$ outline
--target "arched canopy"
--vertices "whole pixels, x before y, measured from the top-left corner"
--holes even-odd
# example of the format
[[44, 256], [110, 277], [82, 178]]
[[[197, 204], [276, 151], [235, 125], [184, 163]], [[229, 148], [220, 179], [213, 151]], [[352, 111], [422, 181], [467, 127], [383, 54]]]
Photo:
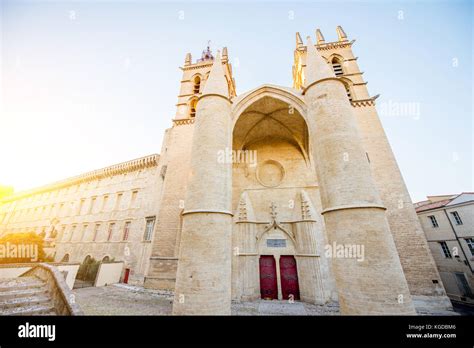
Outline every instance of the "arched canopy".
[[300, 93], [293, 89], [266, 85], [242, 95], [234, 101], [233, 108], [233, 150], [243, 150], [255, 143], [263, 141], [272, 141], [276, 140], [286, 142], [294, 146], [302, 155], [307, 164], [309, 163], [309, 135], [308, 126], [306, 120], [306, 106]]

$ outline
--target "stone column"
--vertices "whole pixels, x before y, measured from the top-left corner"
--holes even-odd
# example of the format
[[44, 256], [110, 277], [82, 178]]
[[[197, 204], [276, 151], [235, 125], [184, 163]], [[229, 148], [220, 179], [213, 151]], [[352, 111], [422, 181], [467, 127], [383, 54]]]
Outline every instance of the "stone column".
[[317, 51], [309, 38], [307, 48], [306, 87], [304, 94], [308, 109], [308, 117], [311, 121], [311, 147], [320, 186], [323, 214], [330, 245], [345, 247], [364, 248], [363, 258], [349, 255], [344, 256], [333, 253], [333, 268], [339, 297], [341, 313], [353, 315], [362, 314], [415, 314], [407, 284], [387, 221], [385, 210], [371, 175], [369, 164], [358, 131], [355, 118], [342, 81], [336, 78], [332, 70]]
[[215, 60], [202, 95], [198, 101], [191, 159], [191, 170], [183, 215], [183, 223], [173, 309], [174, 315], [230, 315], [231, 307], [231, 234], [232, 223], [231, 202], [231, 178], [232, 162], [220, 155], [231, 149], [231, 111], [227, 84], [222, 67], [222, 63], [218, 54]]

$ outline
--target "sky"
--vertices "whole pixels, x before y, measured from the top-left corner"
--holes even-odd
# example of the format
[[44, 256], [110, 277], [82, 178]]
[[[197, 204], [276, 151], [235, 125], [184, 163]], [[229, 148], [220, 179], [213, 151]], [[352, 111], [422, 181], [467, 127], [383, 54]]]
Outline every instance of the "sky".
[[473, 8], [471, 1], [318, 1], [283, 2], [277, 1], [199, 2], [123, 1], [19, 1], [0, 0], [0, 97], [0, 185], [9, 185], [20, 191], [160, 151], [165, 129], [170, 127], [175, 114], [182, 66], [187, 52], [198, 58], [210, 39], [213, 52], [227, 45], [239, 94], [266, 83], [291, 87], [295, 31], [304, 38], [310, 34], [315, 41], [315, 28], [321, 28], [327, 42], [337, 40], [336, 25], [342, 25], [350, 40], [356, 39], [353, 48], [371, 95], [380, 94], [376, 106], [413, 201], [423, 200], [427, 195], [446, 194], [473, 191], [473, 86], [472, 26]]

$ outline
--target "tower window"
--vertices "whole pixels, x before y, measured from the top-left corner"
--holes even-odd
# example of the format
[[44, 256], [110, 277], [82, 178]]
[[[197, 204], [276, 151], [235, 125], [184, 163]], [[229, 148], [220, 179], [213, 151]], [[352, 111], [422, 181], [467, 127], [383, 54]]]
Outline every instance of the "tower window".
[[346, 91], [346, 93], [348, 98], [350, 102], [352, 102], [352, 98], [349, 86], [347, 84], [345, 85]]
[[194, 79], [194, 83], [193, 92], [194, 94], [198, 94], [200, 91], [200, 86], [201, 80], [199, 76], [196, 76]]
[[342, 67], [342, 65], [339, 59], [337, 58], [333, 58], [332, 63], [331, 61], [333, 69], [336, 76], [340, 76], [344, 74]]
[[190, 117], [195, 117], [196, 113], [196, 109], [197, 99], [193, 99], [190, 103]]

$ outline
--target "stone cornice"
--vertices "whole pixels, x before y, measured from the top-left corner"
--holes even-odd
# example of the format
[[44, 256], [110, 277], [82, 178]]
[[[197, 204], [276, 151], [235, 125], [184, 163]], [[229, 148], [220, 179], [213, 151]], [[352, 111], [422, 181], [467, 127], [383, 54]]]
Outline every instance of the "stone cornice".
[[200, 64], [199, 63], [187, 66], [181, 67], [179, 68], [184, 71], [189, 70], [195, 70], [200, 69], [204, 67], [211, 67], [213, 65], [213, 61], [210, 61], [210, 63]]
[[[327, 50], [334, 49], [351, 47], [355, 40], [351, 40], [353, 41], [342, 41], [330, 42], [317, 45], [315, 45], [318, 50], [323, 50], [321, 51]], [[302, 51], [306, 51], [308, 47], [304, 46], [300, 46], [302, 47], [297, 48], [297, 50]]]
[[354, 107], [362, 107], [371, 106], [375, 106], [375, 100], [380, 96], [378, 95], [368, 99], [355, 100], [351, 101], [351, 105]]
[[124, 162], [100, 169], [89, 172], [73, 177], [47, 185], [18, 193], [3, 198], [0, 203], [4, 203], [33, 195], [47, 192], [82, 183], [104, 178], [127, 173], [150, 167], [158, 166], [159, 158], [158, 154], [151, 155]]
[[193, 124], [195, 122], [195, 118], [189, 118], [187, 119], [176, 119], [172, 120], [174, 125], [175, 126], [186, 125]]

